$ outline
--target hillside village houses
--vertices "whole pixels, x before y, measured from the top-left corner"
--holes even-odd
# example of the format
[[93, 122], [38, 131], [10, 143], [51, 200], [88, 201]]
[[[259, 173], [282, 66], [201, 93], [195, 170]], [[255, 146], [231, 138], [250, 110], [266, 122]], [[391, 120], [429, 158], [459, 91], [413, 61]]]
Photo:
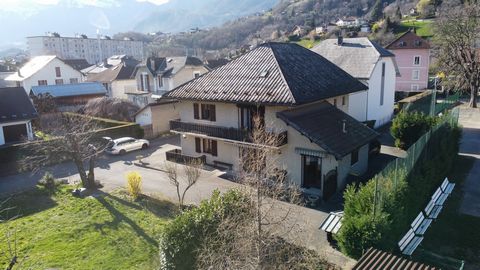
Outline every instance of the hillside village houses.
[[38, 114], [26, 92], [22, 87], [9, 87], [7, 88], [0, 88], [0, 146], [2, 145], [14, 143], [26, 140], [32, 140], [34, 137], [31, 120], [37, 118]]
[[410, 30], [405, 33], [385, 47], [395, 55], [396, 62], [398, 63], [400, 74], [396, 81], [395, 90], [399, 92], [415, 92], [422, 91], [428, 88], [428, 83], [430, 60], [430, 46], [428, 41], [416, 35], [414, 31]]
[[33, 57], [15, 73], [5, 78], [6, 81], [10, 81], [15, 83], [17, 87], [23, 87], [28, 94], [33, 86], [46, 85], [75, 84], [83, 81], [83, 77], [82, 73], [69, 65], [55, 55], [45, 55]]
[[277, 166], [280, 170], [285, 170], [289, 179], [310, 193], [314, 193], [326, 199], [345, 186], [347, 177], [351, 173], [362, 174], [367, 170], [368, 162], [369, 143], [376, 138], [378, 134], [349, 115], [350, 106], [365, 106], [366, 104], [350, 98], [351, 93], [364, 92], [367, 87], [347, 73], [321, 56], [296, 44], [288, 43], [266, 43], [220, 67], [167, 93], [165, 96], [179, 100], [178, 106], [180, 114], [179, 120], [171, 121], [170, 128], [172, 132], [181, 134], [181, 155], [192, 157], [203, 157], [207, 163], [227, 168], [234, 172], [239, 170], [242, 149], [246, 147], [257, 147], [249, 141], [248, 132], [252, 130], [252, 118], [257, 115], [263, 121], [266, 131], [283, 138], [276, 147], [278, 151], [278, 163], [266, 166]]
[[368, 91], [352, 93], [349, 98], [356, 101], [349, 106], [348, 113], [358, 121], [375, 121], [375, 127], [381, 126], [389, 122], [393, 116], [395, 92], [395, 84], [399, 71], [396, 63], [394, 54], [381, 47], [380, 45], [366, 38], [344, 38], [340, 36], [336, 39], [328, 39], [323, 41], [311, 50], [319, 54], [338, 66], [363, 83], [368, 87]]

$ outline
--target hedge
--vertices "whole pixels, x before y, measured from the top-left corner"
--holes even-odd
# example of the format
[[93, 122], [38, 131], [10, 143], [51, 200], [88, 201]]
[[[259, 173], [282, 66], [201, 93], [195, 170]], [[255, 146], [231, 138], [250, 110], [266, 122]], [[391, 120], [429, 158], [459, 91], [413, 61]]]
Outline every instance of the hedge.
[[395, 140], [395, 146], [403, 149], [407, 149], [418, 140], [421, 136], [427, 132], [437, 123], [438, 117], [434, 117], [426, 115], [422, 113], [416, 112], [410, 113], [402, 111], [393, 119], [392, 124], [390, 131], [392, 136]]
[[435, 190], [451, 170], [458, 153], [461, 131], [456, 123], [445, 122], [432, 136], [409, 174], [403, 169], [389, 171], [384, 175], [379, 174], [358, 188], [353, 185], [348, 186], [344, 194], [344, 217], [342, 222], [343, 226], [336, 238], [342, 252], [354, 258], [358, 258], [370, 247], [374, 247], [392, 251], [397, 250], [397, 243], [408, 229], [409, 225], [418, 214], [427, 204]]

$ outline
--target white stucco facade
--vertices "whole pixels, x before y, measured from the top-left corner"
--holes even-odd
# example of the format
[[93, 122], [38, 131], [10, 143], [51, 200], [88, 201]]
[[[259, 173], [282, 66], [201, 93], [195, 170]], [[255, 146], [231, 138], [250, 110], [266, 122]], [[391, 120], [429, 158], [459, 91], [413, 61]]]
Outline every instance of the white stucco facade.
[[170, 120], [179, 119], [180, 117], [178, 107], [179, 103], [173, 102], [172, 103], [160, 104], [155, 104], [147, 106], [141, 109], [135, 116], [135, 122], [141, 126], [145, 131], [145, 135], [148, 137], [155, 137], [159, 135], [167, 132], [171, 129], [169, 124]]
[[[22, 68], [20, 69], [20, 73], [15, 74], [6, 78], [5, 80], [10, 81], [14, 81], [19, 86], [23, 87], [28, 94], [33, 86], [39, 86], [41, 81], [46, 81], [46, 85], [52, 85], [59, 84], [60, 80], [64, 84], [77, 83], [82, 82], [83, 78], [82, 73], [77, 70], [66, 64], [58, 58], [54, 58], [37, 71], [27, 77], [22, 73]], [[60, 76], [57, 76], [56, 68], [60, 68]]]
[[[340, 159], [336, 159], [333, 155], [328, 153], [318, 145], [312, 142], [306, 137], [277, 117], [277, 113], [291, 108], [284, 106], [265, 106], [265, 111], [264, 118], [267, 131], [276, 133], [287, 132], [288, 143], [277, 148], [278, 156], [272, 158], [275, 162], [278, 168], [287, 171], [287, 176], [291, 182], [301, 187], [303, 186], [303, 172], [302, 153], [298, 152], [298, 149], [305, 149], [314, 151], [319, 153], [323, 153], [321, 157], [322, 187], [319, 191], [317, 188], [314, 192], [317, 194], [322, 193], [324, 177], [331, 171], [335, 171], [337, 175], [337, 191], [344, 188], [349, 174], [360, 175], [366, 172], [368, 165], [368, 153], [369, 145], [367, 144], [358, 149], [358, 162], [351, 164], [351, 153]], [[211, 137], [193, 132], [180, 132], [181, 136], [181, 146], [183, 155], [196, 157], [205, 155], [207, 164], [214, 164], [215, 161], [231, 164], [234, 172], [240, 170], [240, 148], [245, 146], [242, 142], [238, 142], [231, 140], [221, 138]], [[239, 109], [237, 105], [232, 103], [204, 102], [183, 101], [178, 104], [179, 115], [182, 122], [229, 128], [239, 128], [240, 124]], [[205, 104], [215, 104], [216, 116], [215, 121], [194, 119], [194, 103]], [[195, 138], [208, 139], [217, 141], [217, 155], [215, 156], [209, 153], [198, 153], [195, 144]], [[348, 114], [350, 97], [347, 95], [333, 98], [326, 100], [330, 103]], [[144, 121], [139, 118], [138, 122]]]
[[[396, 74], [395, 64], [392, 57], [382, 57], [376, 64], [369, 79], [359, 79], [368, 86], [369, 90], [350, 94], [349, 97], [350, 101], [349, 105], [348, 114], [355, 118], [357, 120], [362, 122], [364, 121], [375, 120], [375, 127], [379, 127], [389, 122], [393, 116], [395, 92]], [[382, 78], [383, 65], [385, 65], [385, 77]], [[382, 92], [382, 83], [383, 85], [383, 95]]]

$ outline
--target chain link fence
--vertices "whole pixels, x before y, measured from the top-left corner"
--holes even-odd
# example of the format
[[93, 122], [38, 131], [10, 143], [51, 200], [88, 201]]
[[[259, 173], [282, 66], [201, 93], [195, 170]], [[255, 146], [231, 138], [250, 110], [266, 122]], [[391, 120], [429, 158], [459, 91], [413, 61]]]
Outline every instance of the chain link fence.
[[[374, 177], [375, 185], [374, 208], [374, 215], [377, 210], [382, 208], [386, 197], [394, 194], [399, 186], [404, 184], [400, 181], [410, 174], [415, 167], [421, 156], [424, 157], [422, 153], [427, 152], [426, 156], [428, 156], [429, 147], [433, 147], [430, 145], [436, 145], [436, 143], [431, 141], [432, 137], [438, 132], [441, 132], [441, 128], [449, 124], [457, 124], [459, 116], [459, 108], [457, 107], [444, 115], [435, 126], [416, 141], [406, 152], [406, 158], [397, 158], [389, 163], [387, 166]], [[447, 109], [447, 106], [442, 107]]]

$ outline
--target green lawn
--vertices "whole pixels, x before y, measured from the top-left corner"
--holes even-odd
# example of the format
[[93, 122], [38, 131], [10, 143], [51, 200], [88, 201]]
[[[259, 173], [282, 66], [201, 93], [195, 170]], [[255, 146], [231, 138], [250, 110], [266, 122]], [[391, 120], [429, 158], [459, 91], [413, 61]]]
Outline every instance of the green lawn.
[[8, 211], [10, 215], [21, 215], [17, 219], [0, 225], [0, 267], [5, 268], [8, 258], [3, 254], [7, 249], [5, 236], [8, 231], [16, 231], [17, 235], [19, 263], [18, 268], [25, 269], [45, 269], [49, 268], [70, 269], [152, 269], [158, 265], [158, 239], [160, 231], [167, 220], [173, 218], [174, 210], [174, 205], [168, 202], [144, 196], [139, 202], [132, 202], [121, 190], [112, 194], [101, 193], [97, 198], [76, 198], [70, 195], [68, 188], [63, 188], [55, 195], [49, 196], [44, 190], [40, 189], [19, 195], [9, 201], [8, 206], [16, 208]]
[[[466, 177], [473, 163], [472, 158], [463, 157], [459, 157], [454, 172], [450, 174], [449, 179], [457, 183], [453, 193], [446, 201], [446, 205], [440, 214], [439, 219], [428, 229], [422, 246], [426, 249], [440, 255], [460, 260], [465, 260], [465, 269], [480, 269], [480, 218], [459, 214], [458, 210], [460, 206], [463, 193], [462, 190], [462, 184]], [[445, 266], [441, 269], [447, 269]]]
[[295, 43], [302, 46], [308, 49], [310, 49], [317, 45], [317, 44], [321, 42], [321, 40], [320, 39], [313, 41], [309, 39], [303, 39]]
[[402, 21], [394, 30], [394, 34], [402, 34], [409, 30], [409, 29], [414, 28], [416, 31], [417, 35], [421, 36], [422, 37], [431, 37], [433, 36], [433, 32], [432, 28], [434, 21], [432, 20], [425, 20], [421, 21], [415, 20], [405, 20], [407, 21]]

